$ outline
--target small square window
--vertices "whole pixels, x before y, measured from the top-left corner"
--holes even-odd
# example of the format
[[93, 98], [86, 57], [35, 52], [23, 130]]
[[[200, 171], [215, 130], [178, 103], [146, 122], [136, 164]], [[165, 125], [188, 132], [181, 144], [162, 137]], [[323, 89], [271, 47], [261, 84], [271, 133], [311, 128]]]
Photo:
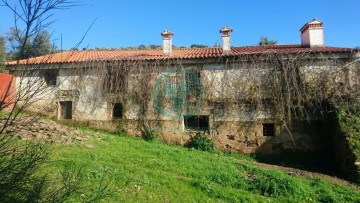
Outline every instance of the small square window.
[[57, 72], [55, 71], [47, 71], [49, 72], [45, 72], [44, 75], [44, 79], [47, 85], [51, 85], [52, 86], [56, 85], [57, 81]]
[[271, 123], [267, 123], [269, 124], [263, 124], [263, 136], [275, 136], [275, 124]]
[[209, 129], [209, 116], [184, 116], [184, 120], [185, 128], [189, 130], [204, 131], [208, 131]]

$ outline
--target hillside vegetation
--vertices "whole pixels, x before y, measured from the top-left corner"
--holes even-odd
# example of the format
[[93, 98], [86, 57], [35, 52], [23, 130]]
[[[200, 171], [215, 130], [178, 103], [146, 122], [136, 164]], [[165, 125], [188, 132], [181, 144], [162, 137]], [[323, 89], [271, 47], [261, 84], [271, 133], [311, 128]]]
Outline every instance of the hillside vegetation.
[[[206, 152], [175, 146], [171, 146], [156, 142], [149, 142], [139, 139], [124, 137], [106, 133], [86, 130], [86, 133], [90, 135], [87, 140], [65, 145], [55, 145], [49, 163], [44, 171], [50, 173], [61, 165], [71, 164], [83, 167], [84, 171], [83, 187], [82, 191], [72, 197], [73, 202], [86, 202], [98, 194], [107, 194], [103, 202], [360, 202], [360, 191], [354, 186], [348, 186], [341, 184], [336, 184], [320, 178], [308, 178], [276, 169], [267, 169], [259, 167], [254, 160], [247, 156], [243, 155], [225, 154], [217, 152]], [[101, 183], [97, 190], [94, 183]]]
[[337, 116], [341, 131], [341, 136], [343, 136], [345, 141], [346, 148], [348, 148], [349, 152], [343, 155], [346, 162], [350, 162], [349, 166], [350, 165], [355, 163], [354, 167], [355, 173], [357, 172], [358, 179], [360, 176], [360, 167], [359, 169], [360, 163], [360, 104], [354, 103], [350, 105], [342, 106], [338, 111]]
[[346, 136], [349, 142], [349, 146], [350, 148], [353, 152], [356, 157], [356, 161], [360, 161], [360, 104], [353, 104], [353, 105], [341, 108], [338, 114], [339, 120], [340, 126], [341, 124], [341, 128], [346, 134]]

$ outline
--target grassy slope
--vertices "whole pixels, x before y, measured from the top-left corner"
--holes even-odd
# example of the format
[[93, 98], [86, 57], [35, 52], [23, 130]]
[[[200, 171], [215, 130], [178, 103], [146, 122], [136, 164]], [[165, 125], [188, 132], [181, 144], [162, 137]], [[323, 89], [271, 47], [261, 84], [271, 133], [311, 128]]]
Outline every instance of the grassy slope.
[[[157, 143], [153, 143], [126, 137], [119, 137], [104, 133], [95, 133], [89, 140], [82, 144], [72, 144], [64, 146], [56, 146], [51, 157], [52, 165], [60, 165], [66, 162], [71, 162], [85, 167], [85, 177], [84, 185], [88, 185], [88, 191], [82, 191], [86, 195], [76, 194], [73, 198], [74, 202], [83, 201], [91, 194], [91, 189], [103, 176], [111, 179], [111, 187], [109, 196], [103, 201], [108, 202], [270, 202], [352, 202], [360, 202], [360, 192], [348, 187], [333, 184], [321, 179], [308, 179], [300, 177], [292, 177], [281, 171], [264, 169], [254, 165], [254, 161], [247, 157], [238, 155], [226, 155], [218, 153], [210, 153]], [[50, 166], [47, 170], [52, 170]]]

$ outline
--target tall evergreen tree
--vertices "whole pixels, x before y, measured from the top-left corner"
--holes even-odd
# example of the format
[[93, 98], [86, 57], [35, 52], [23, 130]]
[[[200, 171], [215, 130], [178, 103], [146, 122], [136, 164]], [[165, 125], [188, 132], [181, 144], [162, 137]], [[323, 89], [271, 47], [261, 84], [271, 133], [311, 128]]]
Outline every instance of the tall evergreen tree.
[[7, 38], [10, 44], [11, 49], [10, 52], [13, 57], [13, 59], [17, 60], [34, 57], [48, 54], [53, 53], [54, 49], [51, 45], [49, 32], [45, 30], [43, 30], [37, 33], [33, 36], [29, 36], [25, 39], [22, 35], [22, 31], [13, 27], [12, 27], [7, 35]]
[[31, 48], [30, 53], [31, 57], [34, 57], [49, 54], [53, 52], [54, 48], [55, 47], [52, 47], [50, 40], [50, 35], [48, 31], [44, 30], [42, 31], [40, 31], [34, 38], [31, 43]]

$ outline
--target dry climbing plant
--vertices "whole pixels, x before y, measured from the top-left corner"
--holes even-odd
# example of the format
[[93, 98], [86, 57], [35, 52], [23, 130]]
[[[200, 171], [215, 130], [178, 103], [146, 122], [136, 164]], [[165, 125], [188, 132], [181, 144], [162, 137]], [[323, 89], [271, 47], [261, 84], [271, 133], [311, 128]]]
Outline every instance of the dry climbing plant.
[[[93, 81], [95, 97], [88, 98], [95, 104], [104, 100], [110, 103], [120, 102], [125, 104], [125, 109], [133, 119], [138, 120], [138, 128], [145, 134], [151, 133], [151, 127], [148, 121], [158, 119], [152, 96], [152, 92], [156, 78], [162, 73], [175, 68], [184, 69], [201, 70], [200, 76], [205, 92], [203, 106], [213, 108], [216, 116], [224, 117], [227, 122], [243, 121], [256, 121], [259, 117], [271, 120], [288, 131], [291, 137], [293, 122], [302, 120], [320, 119], [330, 111], [335, 109], [344, 102], [351, 102], [358, 101], [359, 95], [359, 68], [356, 64], [353, 52], [346, 60], [335, 53], [319, 53], [302, 51], [297, 53], [287, 54], [272, 53], [252, 54], [235, 57], [222, 56], [210, 64], [189, 63], [185, 60], [168, 59], [151, 61], [141, 60], [130, 60], [124, 59], [87, 63], [85, 68], [75, 70], [80, 78], [86, 76], [90, 72], [99, 79]], [[75, 89], [82, 90], [87, 84], [86, 80], [77, 80], [79, 84]], [[206, 69], [206, 65], [221, 67], [213, 70]], [[164, 98], [159, 102], [165, 105], [170, 102]], [[218, 119], [214, 128], [220, 125], [222, 119]], [[186, 101], [193, 98], [186, 97]]]

